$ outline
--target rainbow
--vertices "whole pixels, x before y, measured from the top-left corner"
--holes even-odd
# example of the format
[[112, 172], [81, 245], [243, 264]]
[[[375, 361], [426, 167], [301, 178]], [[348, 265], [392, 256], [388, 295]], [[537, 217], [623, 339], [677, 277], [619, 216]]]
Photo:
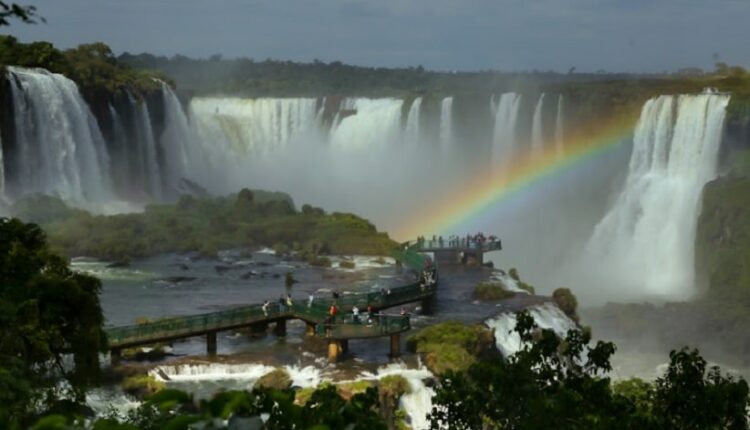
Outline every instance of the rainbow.
[[583, 131], [573, 134], [566, 134], [564, 151], [560, 153], [556, 150], [554, 142], [545, 142], [543, 152], [533, 157], [528, 154], [521, 154], [513, 160], [508, 171], [500, 178], [494, 179], [491, 171], [480, 172], [454, 189], [448, 189], [429, 207], [397, 228], [393, 230], [394, 237], [404, 240], [413, 239], [419, 235], [427, 236], [460, 232], [462, 224], [471, 218], [481, 215], [485, 211], [543, 182], [560, 174], [582, 162], [593, 158], [622, 144], [632, 133], [635, 120], [634, 112], [630, 111], [608, 120], [588, 125]]

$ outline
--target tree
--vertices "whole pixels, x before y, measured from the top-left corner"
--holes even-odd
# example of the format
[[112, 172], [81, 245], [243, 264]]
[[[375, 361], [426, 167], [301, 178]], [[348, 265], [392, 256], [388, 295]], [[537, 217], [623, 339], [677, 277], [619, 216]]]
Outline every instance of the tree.
[[4, 1], [0, 1], [0, 26], [6, 26], [10, 25], [10, 19], [18, 19], [26, 23], [35, 23], [37, 19], [44, 22], [44, 18], [37, 16], [36, 9], [34, 6], [22, 6], [16, 3], [9, 3]]
[[[99, 369], [99, 353], [105, 351], [106, 341], [102, 327], [103, 317], [99, 299], [101, 285], [98, 279], [71, 271], [66, 261], [49, 251], [44, 233], [36, 224], [27, 224], [15, 219], [0, 218], [0, 389], [0, 424], [19, 425], [32, 411], [39, 412], [40, 402], [49, 406], [62, 396], [82, 401], [86, 389], [97, 380]], [[67, 381], [69, 389], [60, 389], [60, 379]], [[72, 355], [72, 364], [64, 362], [67, 354]]]

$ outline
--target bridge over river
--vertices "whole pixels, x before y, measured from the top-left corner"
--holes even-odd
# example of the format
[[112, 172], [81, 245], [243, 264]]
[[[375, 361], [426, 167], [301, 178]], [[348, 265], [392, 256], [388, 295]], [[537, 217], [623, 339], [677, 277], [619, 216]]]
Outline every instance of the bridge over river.
[[[430, 258], [418, 252], [417, 246], [407, 245], [394, 251], [393, 255], [399, 263], [411, 269], [417, 276], [413, 283], [378, 292], [347, 294], [337, 299], [316, 298], [312, 303], [292, 303], [291, 307], [272, 302], [265, 310], [262, 304], [253, 304], [216, 312], [172, 318], [140, 324], [105, 329], [112, 363], [119, 362], [123, 349], [156, 344], [199, 336], [206, 336], [207, 353], [215, 356], [217, 349], [217, 332], [246, 328], [255, 331], [265, 331], [270, 323], [275, 324], [275, 333], [282, 336], [286, 334], [286, 320], [297, 319], [307, 322], [307, 335], [325, 338], [329, 341], [328, 356], [333, 362], [348, 348], [348, 339], [358, 339], [391, 336], [391, 355], [399, 356], [400, 334], [411, 329], [409, 315], [385, 315], [379, 311], [413, 302], [421, 301], [423, 310], [429, 312], [437, 290], [437, 268]], [[356, 319], [350, 312], [355, 307], [364, 310], [371, 308], [375, 314], [371, 322], [365, 313]], [[329, 319], [329, 310], [334, 301], [339, 313], [335, 318]]]

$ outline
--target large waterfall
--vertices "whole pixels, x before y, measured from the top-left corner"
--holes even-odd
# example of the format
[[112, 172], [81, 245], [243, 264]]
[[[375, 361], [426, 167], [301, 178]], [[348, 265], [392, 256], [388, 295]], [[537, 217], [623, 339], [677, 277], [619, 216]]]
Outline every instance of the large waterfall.
[[407, 116], [405, 132], [405, 138], [407, 142], [413, 142], [418, 143], [420, 138], [420, 118], [422, 101], [422, 97], [417, 97], [412, 103]]
[[596, 227], [587, 247], [588, 269], [601, 274], [601, 282], [618, 287], [620, 291], [608, 291], [615, 295], [628, 296], [646, 294], [672, 298], [685, 298], [694, 292], [694, 247], [696, 224], [700, 208], [700, 198], [704, 184], [715, 177], [726, 106], [730, 96], [714, 94], [697, 95], [663, 96], [649, 100], [644, 106], [635, 130], [633, 149], [627, 178], [622, 192], [612, 208]]
[[453, 97], [446, 97], [441, 100], [440, 115], [440, 123], [439, 136], [440, 146], [442, 150], [447, 150], [450, 146], [454, 139], [453, 124]]
[[517, 142], [516, 131], [521, 100], [521, 95], [516, 93], [506, 93], [501, 95], [497, 101], [493, 101], [492, 105], [494, 113], [494, 125], [492, 155], [492, 161], [493, 171], [496, 176], [502, 176], [505, 169], [513, 160], [518, 154], [519, 150]]
[[14, 174], [3, 181], [6, 194], [12, 197], [33, 193], [42, 193], [59, 196], [64, 199], [84, 205], [104, 203], [112, 199], [112, 194], [109, 170], [109, 157], [104, 140], [94, 117], [81, 96], [75, 83], [62, 75], [50, 73], [44, 70], [9, 67], [8, 71], [13, 99], [15, 139], [12, 152], [3, 156], [4, 172]]
[[532, 141], [531, 152], [532, 157], [540, 157], [544, 150], [544, 143], [543, 124], [542, 120], [545, 96], [543, 92], [539, 98], [534, 111], [532, 123]]

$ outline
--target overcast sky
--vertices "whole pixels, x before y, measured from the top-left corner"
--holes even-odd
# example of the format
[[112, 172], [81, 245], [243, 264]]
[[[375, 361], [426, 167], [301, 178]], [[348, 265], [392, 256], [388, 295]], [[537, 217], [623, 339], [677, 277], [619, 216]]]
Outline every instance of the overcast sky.
[[259, 59], [271, 58], [309, 61], [316, 58], [326, 62], [336, 60], [352, 64], [378, 66], [405, 66], [421, 64], [430, 69], [451, 70], [567, 70], [574, 65], [580, 71], [663, 71], [692, 66], [711, 68], [716, 59], [750, 68], [750, 0], [213, 0], [14, 0], [36, 5], [47, 24], [25, 25], [16, 23], [4, 30], [25, 41], [48, 40], [64, 48], [87, 42], [104, 41], [116, 52], [147, 52], [170, 56], [178, 53], [195, 57], [222, 54], [226, 57], [244, 56]]

